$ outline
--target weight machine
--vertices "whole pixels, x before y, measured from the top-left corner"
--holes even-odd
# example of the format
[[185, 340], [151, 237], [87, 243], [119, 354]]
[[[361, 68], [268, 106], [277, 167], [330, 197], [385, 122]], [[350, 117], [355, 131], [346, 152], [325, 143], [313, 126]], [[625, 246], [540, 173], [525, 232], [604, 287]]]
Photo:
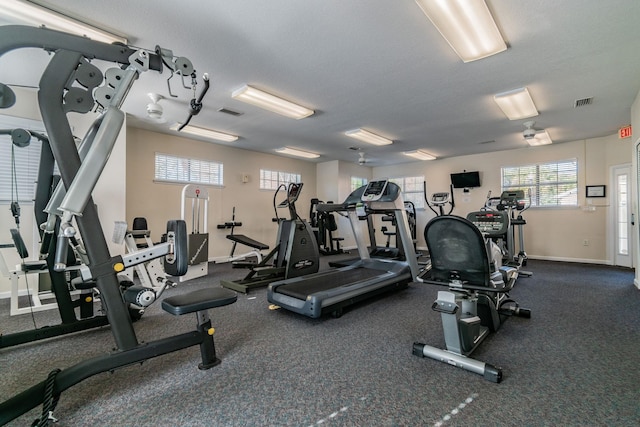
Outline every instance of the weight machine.
[[[66, 269], [69, 244], [76, 234], [76, 227], [84, 238], [87, 261], [79, 270], [84, 282], [95, 281], [116, 347], [111, 353], [92, 358], [62, 370], [52, 370], [48, 378], [0, 404], [0, 425], [4, 425], [43, 403], [42, 416], [36, 421], [40, 426], [47, 423], [62, 392], [87, 378], [100, 373], [135, 364], [160, 355], [198, 345], [202, 356], [201, 369], [208, 369], [221, 362], [216, 356], [208, 309], [234, 303], [237, 297], [235, 293], [219, 288], [209, 288], [167, 298], [162, 303], [162, 308], [174, 316], [195, 312], [197, 320], [196, 330], [145, 343], [138, 342], [117, 275], [126, 268], [156, 257], [164, 257], [164, 267], [169, 275], [182, 276], [187, 269], [186, 223], [181, 220], [169, 221], [167, 227], [167, 243], [122, 256], [111, 256], [106, 241], [91, 194], [124, 123], [124, 113], [120, 108], [129, 90], [140, 74], [149, 70], [162, 71], [163, 64], [185, 76], [195, 73], [189, 59], [175, 57], [166, 50], [158, 47], [154, 52], [116, 44], [107, 44], [49, 29], [14, 25], [0, 26], [0, 56], [12, 50], [24, 48], [40, 48], [53, 53], [39, 83], [38, 99], [44, 125], [51, 140], [51, 149], [58, 164], [66, 193], [55, 210], [60, 222], [55, 247], [51, 270], [62, 275]], [[84, 142], [90, 147], [82, 159], [75, 143], [67, 116], [69, 112], [86, 113], [93, 109], [96, 101], [101, 113], [85, 136]], [[104, 73], [88, 60], [103, 60], [117, 65]]]
[[344, 253], [345, 251], [340, 248], [340, 242], [345, 239], [341, 237], [334, 237], [333, 233], [338, 228], [335, 216], [330, 212], [321, 212], [316, 209], [319, 204], [324, 204], [324, 202], [312, 197], [310, 207], [310, 225], [316, 237], [320, 253], [323, 255], [332, 255]]
[[193, 184], [187, 184], [183, 189], [181, 195], [181, 218], [186, 222], [190, 203], [191, 221], [191, 225], [188, 240], [189, 267], [187, 273], [178, 279], [182, 282], [204, 276], [208, 274], [208, 248], [209, 244], [208, 221], [208, 212], [209, 194], [207, 189], [201, 186]]
[[[144, 312], [145, 308], [149, 306], [160, 297], [163, 292], [169, 287], [175, 287], [176, 283], [168, 278], [164, 270], [162, 261], [158, 258], [153, 258], [133, 266], [122, 274], [128, 280], [122, 280], [123, 288], [123, 297], [130, 305], [130, 314], [133, 320], [139, 319]], [[128, 254], [136, 254], [143, 250], [159, 248], [151, 239], [145, 218], [138, 217], [134, 218], [132, 230], [127, 228], [127, 223], [123, 221], [116, 221], [112, 241], [118, 244], [125, 244]], [[132, 280], [135, 273], [141, 284], [135, 284]]]

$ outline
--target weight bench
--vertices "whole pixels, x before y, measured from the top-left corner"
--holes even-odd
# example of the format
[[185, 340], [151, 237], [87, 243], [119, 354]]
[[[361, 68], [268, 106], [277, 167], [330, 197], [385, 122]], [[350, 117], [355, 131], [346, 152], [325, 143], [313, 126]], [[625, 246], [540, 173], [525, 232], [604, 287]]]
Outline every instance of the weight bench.
[[[233, 242], [233, 244], [230, 257], [232, 261], [232, 268], [249, 268], [254, 265], [259, 264], [262, 260], [262, 255], [260, 251], [269, 249], [269, 246], [246, 236], [242, 234], [230, 234], [225, 237]], [[238, 243], [244, 245], [253, 249], [253, 250], [246, 254], [234, 256], [235, 248]], [[251, 254], [253, 254], [257, 257], [257, 262], [241, 262], [233, 261], [234, 258], [238, 259], [245, 258]]]
[[164, 310], [169, 313], [176, 316], [195, 312], [197, 320], [197, 329], [202, 338], [200, 345], [202, 359], [202, 363], [198, 365], [199, 369], [204, 370], [211, 368], [221, 363], [220, 359], [216, 357], [214, 342], [213, 338], [214, 330], [211, 325], [211, 321], [207, 310], [231, 304], [237, 301], [237, 293], [223, 288], [207, 288], [190, 292], [186, 294], [173, 296], [163, 300], [161, 305]]

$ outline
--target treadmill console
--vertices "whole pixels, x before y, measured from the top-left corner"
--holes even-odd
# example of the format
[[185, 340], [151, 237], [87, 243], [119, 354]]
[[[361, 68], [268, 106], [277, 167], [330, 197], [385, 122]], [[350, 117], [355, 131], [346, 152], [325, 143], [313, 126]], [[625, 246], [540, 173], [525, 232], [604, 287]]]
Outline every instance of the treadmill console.
[[386, 180], [378, 180], [369, 182], [362, 195], [361, 200], [366, 202], [369, 201], [376, 201], [380, 199], [384, 194], [387, 187], [388, 181]]
[[485, 235], [489, 237], [499, 237], [505, 235], [508, 229], [510, 220], [508, 215], [506, 212], [498, 211], [478, 211], [476, 212], [472, 212], [467, 215], [467, 219], [471, 222]]

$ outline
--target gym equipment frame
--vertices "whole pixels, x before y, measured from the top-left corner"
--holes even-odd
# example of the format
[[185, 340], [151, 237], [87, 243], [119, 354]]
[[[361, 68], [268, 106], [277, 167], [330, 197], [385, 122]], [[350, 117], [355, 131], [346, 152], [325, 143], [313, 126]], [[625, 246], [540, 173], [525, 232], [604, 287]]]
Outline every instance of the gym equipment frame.
[[[138, 341], [126, 304], [121, 294], [117, 273], [136, 262], [132, 259], [110, 254], [91, 194], [123, 125], [124, 113], [120, 108], [129, 89], [141, 73], [149, 70], [162, 71], [163, 64], [175, 71], [176, 63], [180, 64], [179, 74], [195, 74], [189, 59], [175, 58], [168, 50], [157, 47], [154, 52], [113, 44], [107, 44], [49, 29], [14, 25], [0, 26], [0, 55], [19, 48], [41, 48], [53, 54], [40, 80], [38, 98], [44, 124], [50, 139], [52, 152], [58, 163], [66, 194], [59, 207], [62, 215], [55, 260], [58, 268], [64, 269], [68, 241], [75, 233], [74, 219], [83, 237], [89, 262], [82, 271], [83, 279], [94, 279], [101, 296], [116, 346], [114, 351], [61, 370], [52, 370], [48, 378], [0, 404], [0, 426], [44, 403], [41, 421], [46, 421], [63, 391], [91, 376], [195, 345], [200, 347], [202, 362], [199, 366], [203, 370], [215, 366], [220, 360], [216, 357], [211, 325], [207, 310], [236, 302], [236, 294], [225, 289], [210, 288], [164, 299], [161, 308], [173, 315], [196, 313], [197, 330], [142, 344]], [[178, 276], [185, 274], [187, 268], [186, 225], [183, 220], [168, 222], [168, 236], [165, 272]], [[86, 135], [95, 142], [82, 162], [78, 152], [67, 116], [68, 112], [86, 113], [94, 107], [94, 95], [103, 112]], [[97, 87], [102, 81], [102, 71], [87, 61], [96, 59], [118, 64], [105, 72], [106, 86]], [[144, 253], [150, 258], [157, 255]]]

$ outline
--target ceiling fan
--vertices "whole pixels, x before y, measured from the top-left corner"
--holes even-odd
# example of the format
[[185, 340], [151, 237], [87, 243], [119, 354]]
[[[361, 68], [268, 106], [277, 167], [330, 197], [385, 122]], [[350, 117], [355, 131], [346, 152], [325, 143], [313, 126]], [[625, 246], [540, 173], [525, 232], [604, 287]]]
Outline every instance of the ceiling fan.
[[163, 123], [167, 120], [163, 117], [164, 109], [160, 102], [162, 100], [166, 98], [158, 93], [148, 93], [147, 95], [151, 101], [151, 102], [147, 104], [146, 109], [147, 117], [152, 120], [159, 123]]
[[541, 129], [535, 128], [535, 121], [528, 121], [523, 123], [525, 129], [523, 132], [523, 136], [524, 138], [530, 146], [535, 146], [551, 144], [553, 142], [550, 137], [548, 133], [545, 129]]
[[535, 138], [535, 136], [539, 131], [540, 130], [534, 128], [535, 125], [535, 121], [528, 121], [523, 123], [524, 127], [525, 125], [525, 129], [523, 132], [523, 137], [527, 140]]
[[366, 153], [362, 151], [359, 151], [359, 153], [358, 164], [362, 166], [363, 165], [364, 165], [370, 161], [371, 160], [366, 157]]

